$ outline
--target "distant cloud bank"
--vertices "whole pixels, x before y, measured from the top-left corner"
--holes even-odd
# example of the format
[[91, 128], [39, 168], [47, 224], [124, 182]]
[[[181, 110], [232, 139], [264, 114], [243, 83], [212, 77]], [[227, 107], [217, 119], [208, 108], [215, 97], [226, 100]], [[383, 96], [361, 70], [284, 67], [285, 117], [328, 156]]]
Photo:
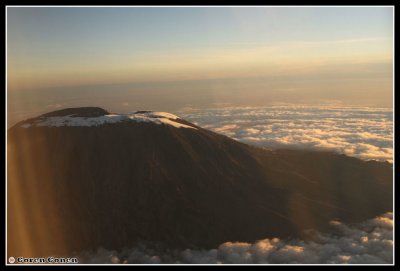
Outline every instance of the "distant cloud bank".
[[122, 263], [135, 264], [162, 264], [166, 263], [185, 264], [393, 264], [393, 213], [387, 213], [363, 223], [352, 225], [347, 225], [337, 221], [331, 221], [331, 225], [335, 230], [335, 234], [314, 233], [316, 237], [314, 241], [292, 240], [283, 240], [276, 238], [260, 240], [253, 243], [235, 242], [227, 242], [222, 244], [217, 248], [209, 250], [198, 250], [194, 249], [178, 250], [164, 249], [159, 246], [149, 246], [141, 245], [118, 252], [100, 248], [94, 252], [85, 252], [80, 257], [80, 263], [111, 263], [118, 264]]
[[228, 136], [242, 142], [268, 148], [302, 148], [329, 149], [366, 160], [393, 161], [393, 116], [392, 109], [352, 107], [285, 106], [273, 106], [269, 107], [237, 107], [200, 110], [192, 109], [179, 112], [180, 116], [200, 126]]

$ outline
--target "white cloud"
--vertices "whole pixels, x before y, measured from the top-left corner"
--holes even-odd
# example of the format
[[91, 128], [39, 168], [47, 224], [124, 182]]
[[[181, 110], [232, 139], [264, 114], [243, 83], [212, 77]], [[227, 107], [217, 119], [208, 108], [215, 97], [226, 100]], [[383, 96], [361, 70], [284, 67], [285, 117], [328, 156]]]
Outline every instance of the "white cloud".
[[178, 112], [181, 117], [196, 123], [200, 126], [228, 136], [243, 142], [269, 148], [302, 148], [331, 149], [352, 156], [367, 160], [371, 159], [393, 161], [393, 118], [391, 109], [367, 108], [300, 106], [282, 105], [284, 106], [256, 107], [237, 107], [213, 109], [184, 111]]
[[393, 264], [393, 213], [387, 213], [383, 215], [359, 224], [351, 225], [344, 224], [339, 221], [332, 221], [331, 226], [336, 230], [335, 234], [327, 234], [315, 232], [313, 241], [306, 241], [297, 239], [287, 240], [276, 238], [259, 240], [253, 243], [237, 242], [227, 242], [214, 249], [207, 250], [197, 249], [173, 250], [160, 248], [160, 246], [156, 249], [142, 244], [130, 249], [125, 249], [119, 252], [99, 249], [95, 252], [85, 252], [79, 257], [81, 263], [126, 263], [139, 264], [143, 263], [152, 264], [173, 263], [196, 264], [374, 264]]
[[236, 124], [229, 124], [221, 127], [215, 128], [214, 127], [214, 131], [218, 133], [222, 133], [228, 136], [234, 136], [235, 134], [235, 132], [234, 131], [240, 127]]

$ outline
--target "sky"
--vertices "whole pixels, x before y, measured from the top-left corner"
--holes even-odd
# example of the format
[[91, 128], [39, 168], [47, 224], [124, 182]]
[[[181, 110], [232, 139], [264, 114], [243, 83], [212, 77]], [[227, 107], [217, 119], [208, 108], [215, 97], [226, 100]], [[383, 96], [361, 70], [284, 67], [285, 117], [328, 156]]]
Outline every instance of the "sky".
[[[393, 6], [354, 7], [150, 7], [9, 7], [7, 9], [7, 89], [11, 108], [31, 107], [32, 100], [28, 97], [44, 96], [48, 100], [57, 93], [57, 99], [50, 102], [58, 103], [66, 98], [78, 100], [88, 88], [103, 90], [91, 95], [98, 97], [97, 104], [107, 103], [105, 96], [115, 92], [120, 100], [133, 100], [150, 107], [170, 103], [168, 97], [180, 97], [180, 102], [171, 107], [175, 108], [200, 103], [227, 103], [253, 105], [264, 105], [272, 102], [335, 103], [381, 107], [391, 107], [393, 90]], [[146, 94], [153, 96], [150, 103], [141, 103], [139, 98]], [[41, 100], [40, 107], [47, 103]]]

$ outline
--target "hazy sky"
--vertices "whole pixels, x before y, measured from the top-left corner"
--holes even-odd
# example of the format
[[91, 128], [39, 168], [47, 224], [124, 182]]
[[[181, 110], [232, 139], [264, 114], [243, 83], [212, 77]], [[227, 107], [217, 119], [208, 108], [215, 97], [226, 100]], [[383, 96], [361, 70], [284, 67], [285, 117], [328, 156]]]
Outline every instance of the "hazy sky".
[[[240, 96], [252, 97], [256, 100], [273, 100], [277, 97], [296, 96], [304, 100], [311, 98], [328, 99], [349, 103], [362, 103], [380, 106], [392, 105], [393, 7], [369, 7], [154, 7], [106, 7], [7, 7], [7, 64], [8, 92], [55, 87], [80, 87], [85, 85], [132, 84], [147, 82], [149, 89], [152, 83], [165, 81], [186, 82], [179, 87], [188, 91], [214, 91], [220, 93], [218, 102], [230, 102], [231, 95], [223, 93], [235, 88], [240, 101]], [[154, 88], [163, 89], [157, 83]], [[198, 85], [207, 86], [200, 90]]]

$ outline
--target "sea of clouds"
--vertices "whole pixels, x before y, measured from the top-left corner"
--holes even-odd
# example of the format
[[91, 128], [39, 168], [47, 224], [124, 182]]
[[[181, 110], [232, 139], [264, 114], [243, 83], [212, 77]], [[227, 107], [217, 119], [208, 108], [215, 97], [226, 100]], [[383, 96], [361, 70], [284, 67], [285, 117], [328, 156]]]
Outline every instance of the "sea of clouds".
[[268, 148], [299, 148], [330, 149], [351, 156], [357, 157], [366, 160], [373, 160], [393, 162], [393, 111], [389, 108], [343, 107], [311, 106], [285, 105], [283, 106], [255, 107], [233, 107], [202, 109], [194, 109], [188, 108], [179, 112], [179, 116], [200, 126], [228, 136], [242, 142]]
[[96, 251], [88, 251], [79, 256], [79, 263], [96, 264], [393, 264], [393, 213], [387, 213], [362, 223], [347, 225], [338, 221], [330, 221], [335, 234], [329, 234], [314, 232], [312, 241], [305, 241], [297, 239], [285, 240], [276, 238], [259, 240], [253, 243], [237, 242], [230, 242], [224, 243], [214, 249], [207, 250], [201, 249], [172, 250], [163, 248], [160, 246], [140, 245], [120, 251], [114, 251], [100, 248]]

